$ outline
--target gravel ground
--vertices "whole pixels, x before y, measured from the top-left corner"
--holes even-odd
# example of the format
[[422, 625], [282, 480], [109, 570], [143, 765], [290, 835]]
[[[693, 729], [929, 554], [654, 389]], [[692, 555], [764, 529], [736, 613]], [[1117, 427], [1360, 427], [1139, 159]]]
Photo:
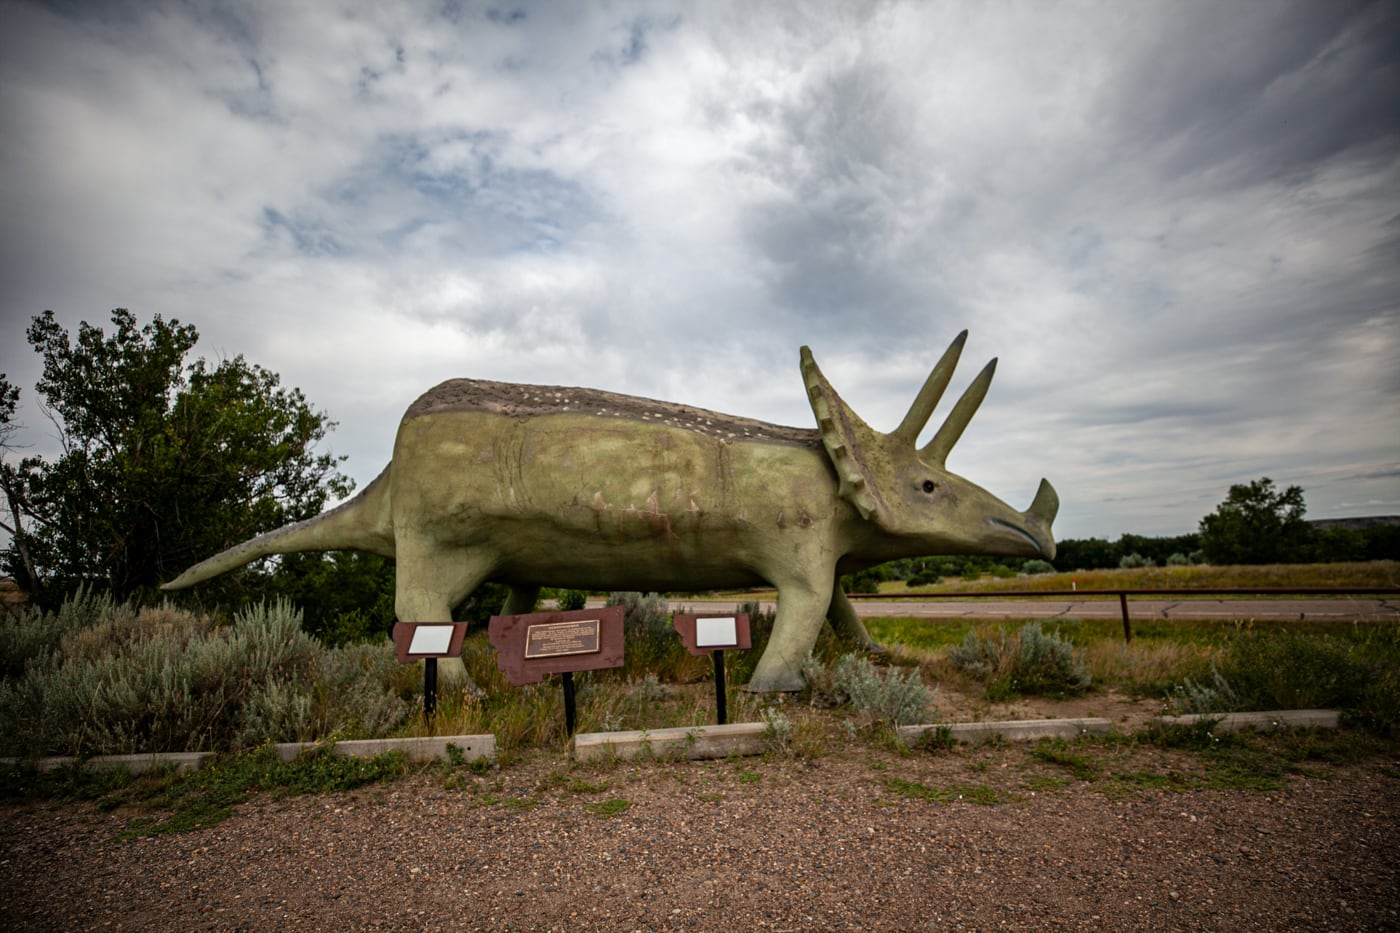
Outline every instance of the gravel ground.
[[[536, 756], [486, 775], [428, 773], [346, 794], [248, 801], [230, 820], [206, 830], [120, 842], [114, 837], [142, 813], [51, 802], [0, 807], [0, 925], [11, 930], [1175, 930], [1400, 930], [1400, 763], [1391, 756], [1356, 765], [1311, 767], [1274, 792], [1144, 790], [1145, 781], [1083, 780], [1017, 746], [901, 755], [867, 743], [814, 758], [571, 767], [558, 756]], [[1118, 750], [1102, 774], [1200, 775], [1202, 759], [1178, 751]], [[922, 798], [915, 787], [952, 792], [948, 803]], [[598, 812], [606, 800], [628, 803], [612, 817]], [[994, 805], [972, 802], [977, 795], [998, 797]]]

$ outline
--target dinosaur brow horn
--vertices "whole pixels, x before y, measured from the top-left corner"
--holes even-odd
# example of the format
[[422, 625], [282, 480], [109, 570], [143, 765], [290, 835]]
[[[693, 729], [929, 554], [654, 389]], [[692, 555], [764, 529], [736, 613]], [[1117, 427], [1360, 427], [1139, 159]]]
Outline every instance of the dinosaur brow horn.
[[990, 361], [964, 393], [934, 437], [921, 453], [939, 464], [945, 463], [948, 454], [961, 436], [985, 397], [994, 374], [997, 360]]
[[952, 342], [930, 374], [900, 425], [891, 436], [911, 447], [915, 444], [918, 435], [927, 423], [948, 385], [969, 332], [964, 329]]

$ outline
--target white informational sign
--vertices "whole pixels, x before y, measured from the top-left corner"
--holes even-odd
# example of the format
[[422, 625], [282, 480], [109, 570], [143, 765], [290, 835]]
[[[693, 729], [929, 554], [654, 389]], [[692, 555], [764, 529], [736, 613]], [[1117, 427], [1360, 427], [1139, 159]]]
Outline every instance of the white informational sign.
[[718, 618], [696, 618], [696, 648], [716, 647], [720, 648], [736, 646], [738, 639], [736, 619], [732, 617], [722, 617]]
[[415, 627], [408, 651], [409, 655], [443, 655], [448, 653], [454, 631], [454, 626], [450, 624], [439, 625], [421, 624]]

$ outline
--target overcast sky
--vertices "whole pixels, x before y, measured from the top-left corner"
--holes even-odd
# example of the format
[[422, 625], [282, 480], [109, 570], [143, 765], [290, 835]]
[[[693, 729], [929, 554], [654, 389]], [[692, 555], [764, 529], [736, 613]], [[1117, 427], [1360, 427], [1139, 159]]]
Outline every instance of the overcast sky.
[[[451, 376], [591, 387], [682, 402], [784, 424], [812, 426], [798, 367], [798, 347], [808, 343], [836, 388], [873, 427], [892, 431], [947, 342], [970, 329], [962, 366], [930, 430], [987, 358], [1000, 357], [996, 381], [948, 466], [1022, 509], [1044, 475], [1060, 490], [1059, 538], [1192, 532], [1232, 485], [1262, 476], [1305, 487], [1309, 518], [1400, 513], [1400, 4], [1328, 2], [742, 2], [648, 3], [0, 2], [0, 367], [30, 400], [39, 362], [23, 338], [31, 317], [52, 308], [62, 324], [105, 323], [113, 306], [197, 325], [197, 356], [243, 356], [279, 374], [339, 423], [328, 443], [361, 486], [387, 463], [400, 414], [424, 389]], [[53, 449], [52, 429], [30, 404], [22, 414], [33, 451]]]

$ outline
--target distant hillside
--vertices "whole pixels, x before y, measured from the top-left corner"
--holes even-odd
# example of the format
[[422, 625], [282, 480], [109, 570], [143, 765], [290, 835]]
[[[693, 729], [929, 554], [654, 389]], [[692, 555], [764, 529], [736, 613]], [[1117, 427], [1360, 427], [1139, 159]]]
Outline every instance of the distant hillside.
[[1362, 530], [1375, 527], [1400, 526], [1400, 514], [1389, 516], [1373, 516], [1352, 518], [1322, 519], [1308, 521], [1309, 525], [1318, 530], [1324, 530], [1338, 528], [1353, 530]]

